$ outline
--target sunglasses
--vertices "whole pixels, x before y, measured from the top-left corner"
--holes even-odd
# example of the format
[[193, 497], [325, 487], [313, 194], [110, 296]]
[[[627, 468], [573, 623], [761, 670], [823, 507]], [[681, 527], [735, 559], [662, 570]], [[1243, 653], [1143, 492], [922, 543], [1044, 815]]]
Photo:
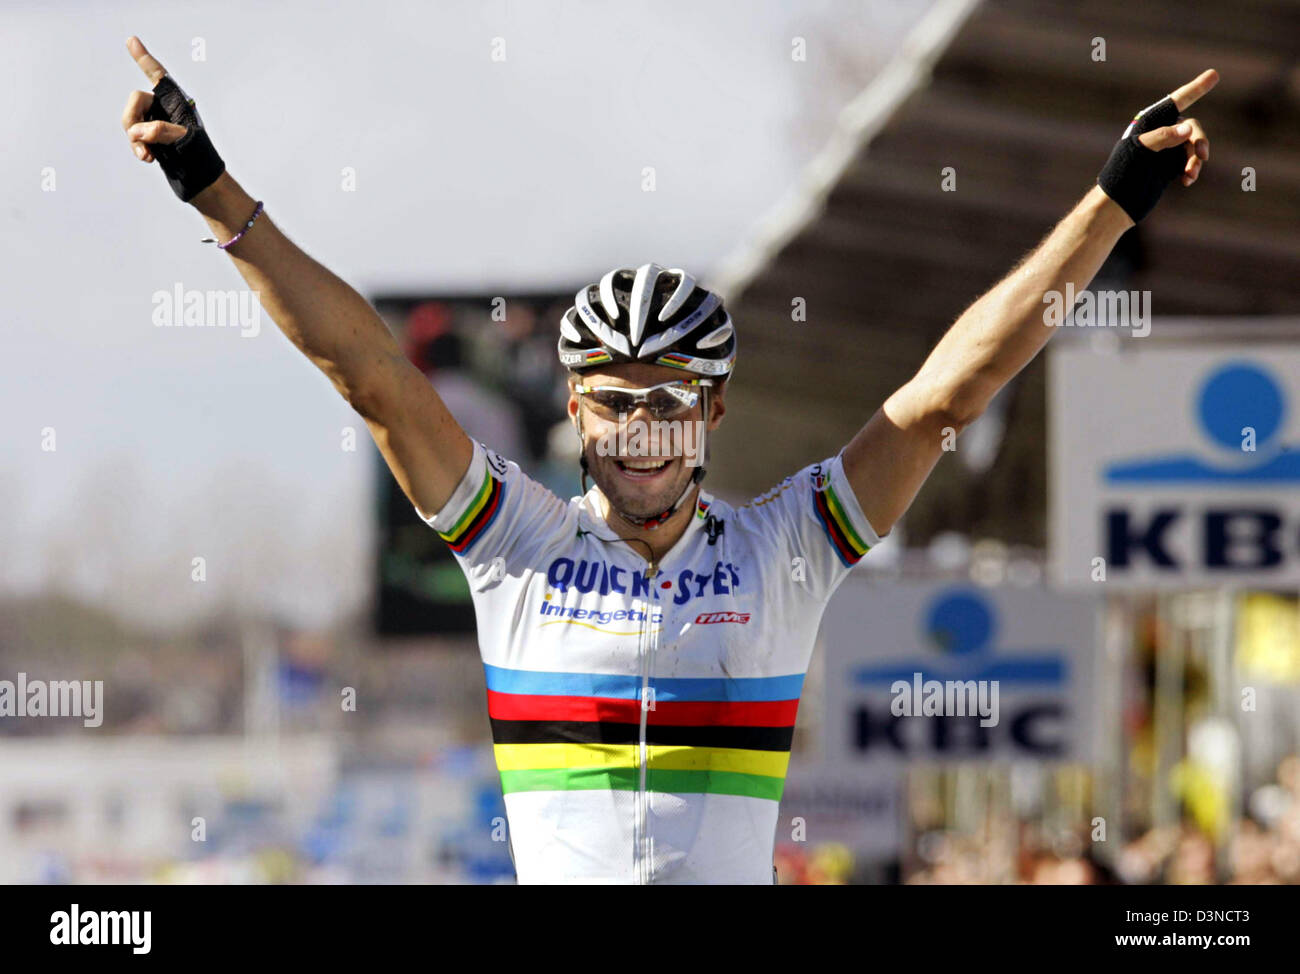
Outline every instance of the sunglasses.
[[713, 379], [695, 379], [673, 381], [646, 388], [636, 389], [622, 387], [575, 385], [575, 392], [585, 397], [598, 415], [610, 419], [635, 412], [640, 405], [644, 404], [655, 420], [662, 420], [677, 416], [694, 407], [701, 397], [698, 388], [712, 386]]

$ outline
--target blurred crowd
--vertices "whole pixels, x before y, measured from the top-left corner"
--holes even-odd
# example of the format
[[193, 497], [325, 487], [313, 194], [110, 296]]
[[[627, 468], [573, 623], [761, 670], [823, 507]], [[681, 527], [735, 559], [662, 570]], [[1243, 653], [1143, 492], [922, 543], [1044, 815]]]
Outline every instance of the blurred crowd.
[[912, 884], [966, 884], [1017, 883], [1043, 885], [1160, 884], [1300, 884], [1300, 756], [1291, 755], [1278, 765], [1276, 780], [1253, 791], [1240, 818], [1218, 842], [1189, 817], [1176, 824], [1150, 828], [1123, 844], [1112, 860], [1103, 844], [1089, 841], [1087, 827], [1053, 834], [1033, 823], [1022, 823], [1014, 827], [993, 827], [978, 835], [936, 830], [919, 835], [916, 842], [916, 867], [907, 871], [903, 881]]
[[1223, 882], [1233, 884], [1300, 884], [1300, 756], [1291, 755], [1280, 762], [1275, 781], [1253, 791], [1244, 813], [1225, 842], [1218, 844], [1191, 823], [1160, 829], [1152, 829], [1125, 847], [1116, 865], [1124, 882], [1187, 884]]
[[427, 301], [389, 310], [389, 317], [400, 321], [405, 349], [412, 362], [425, 373], [463, 428], [566, 498], [576, 492], [576, 440], [564, 415], [567, 393], [555, 346], [559, 318], [571, 302], [569, 296], [510, 297]]

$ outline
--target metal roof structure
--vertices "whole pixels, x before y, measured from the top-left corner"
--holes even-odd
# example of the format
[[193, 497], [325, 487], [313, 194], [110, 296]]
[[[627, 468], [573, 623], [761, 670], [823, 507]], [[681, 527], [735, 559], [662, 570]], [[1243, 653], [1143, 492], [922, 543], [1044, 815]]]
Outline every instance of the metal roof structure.
[[[1089, 189], [1125, 124], [1140, 109], [1210, 66], [1220, 71], [1220, 85], [1193, 110], [1211, 135], [1212, 158], [1194, 188], [1171, 186], [1155, 213], [1124, 237], [1100, 275], [1111, 287], [1151, 291], [1155, 324], [1172, 317], [1300, 315], [1300, 5], [1280, 0], [1154, 4], [1104, 0], [939, 0], [883, 73], [844, 110], [837, 133], [792, 195], [721, 269], [714, 282], [727, 296], [742, 338], [737, 379], [727, 398], [733, 408], [715, 445], [710, 480], [738, 495], [755, 494], [801, 466], [837, 451], [899, 385], [912, 375], [943, 332], [971, 302], [1005, 275]], [[971, 469], [958, 455], [944, 456], [903, 524], [909, 545], [948, 530], [1038, 547], [1045, 546], [1045, 372], [1041, 355], [1014, 381], [999, 404], [1006, 430], [988, 470]], [[955, 171], [955, 192], [940, 187], [945, 166]], [[1257, 189], [1243, 191], [1244, 168], [1254, 169]], [[796, 298], [806, 304], [806, 321], [791, 320]]]

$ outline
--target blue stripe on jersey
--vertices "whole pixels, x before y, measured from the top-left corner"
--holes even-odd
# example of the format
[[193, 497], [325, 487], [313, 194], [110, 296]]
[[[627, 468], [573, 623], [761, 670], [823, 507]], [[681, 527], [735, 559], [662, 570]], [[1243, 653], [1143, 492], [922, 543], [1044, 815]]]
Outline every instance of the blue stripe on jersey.
[[[632, 675], [553, 672], [509, 669], [484, 663], [488, 689], [495, 692], [519, 694], [599, 697], [635, 700], [641, 696], [641, 677]], [[805, 675], [793, 674], [785, 676], [742, 678], [652, 678], [656, 699], [663, 701], [762, 701], [799, 699]]]

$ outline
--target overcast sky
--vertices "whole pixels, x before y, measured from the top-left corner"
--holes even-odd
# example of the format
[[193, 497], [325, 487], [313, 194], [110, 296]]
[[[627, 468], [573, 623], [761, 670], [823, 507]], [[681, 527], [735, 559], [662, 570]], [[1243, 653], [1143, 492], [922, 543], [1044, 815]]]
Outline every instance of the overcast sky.
[[[51, 581], [145, 617], [164, 620], [203, 605], [217, 588], [245, 604], [269, 603], [307, 624], [363, 597], [370, 567], [371, 447], [356, 416], [267, 320], [255, 339], [229, 329], [157, 328], [151, 319], [156, 291], [236, 288], [243, 284], [224, 255], [198, 242], [207, 225], [127, 150], [119, 119], [128, 92], [148, 85], [125, 51], [125, 37], [137, 33], [194, 99], [229, 169], [301, 246], [367, 295], [394, 289], [510, 290], [592, 280], [614, 265], [652, 260], [707, 273], [743, 242], [825, 140], [839, 108], [870, 78], [929, 5], [928, 0], [598, 3], [558, 0], [415, 3], [9, 3], [0, 14], [6, 98], [0, 101], [7, 151], [0, 156], [0, 259], [5, 270], [0, 439], [0, 594], [31, 591]], [[209, 589], [188, 581], [191, 555], [208, 558]], [[342, 451], [339, 431], [350, 424], [363, 431], [362, 450]], [[807, 62], [790, 59], [795, 36], [807, 38]], [[345, 166], [356, 170], [355, 192], [341, 189]], [[641, 189], [646, 166], [655, 168], [655, 192]], [[45, 429], [54, 429], [56, 450], [41, 450]]]

